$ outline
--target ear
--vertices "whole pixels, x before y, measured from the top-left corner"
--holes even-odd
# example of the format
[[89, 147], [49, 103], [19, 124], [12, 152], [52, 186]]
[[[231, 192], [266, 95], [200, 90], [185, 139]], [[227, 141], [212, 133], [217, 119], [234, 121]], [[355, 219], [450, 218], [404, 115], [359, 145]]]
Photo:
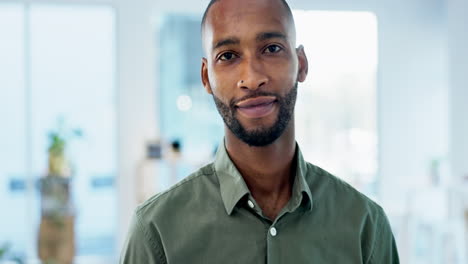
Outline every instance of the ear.
[[210, 85], [208, 73], [208, 63], [206, 58], [202, 58], [201, 73], [202, 84], [207, 92], [207, 93], [211, 94], [213, 93]]
[[308, 74], [308, 60], [306, 55], [304, 51], [304, 48], [301, 44], [296, 50], [298, 58], [299, 67], [298, 72], [298, 81], [300, 82], [304, 82]]

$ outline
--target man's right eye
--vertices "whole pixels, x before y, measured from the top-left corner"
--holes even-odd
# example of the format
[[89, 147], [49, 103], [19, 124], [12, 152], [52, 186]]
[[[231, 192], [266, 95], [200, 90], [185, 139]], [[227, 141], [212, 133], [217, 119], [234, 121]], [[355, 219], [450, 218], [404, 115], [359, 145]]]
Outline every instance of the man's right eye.
[[234, 53], [230, 52], [226, 52], [222, 54], [221, 54], [218, 59], [222, 61], [228, 61], [233, 59], [237, 56]]

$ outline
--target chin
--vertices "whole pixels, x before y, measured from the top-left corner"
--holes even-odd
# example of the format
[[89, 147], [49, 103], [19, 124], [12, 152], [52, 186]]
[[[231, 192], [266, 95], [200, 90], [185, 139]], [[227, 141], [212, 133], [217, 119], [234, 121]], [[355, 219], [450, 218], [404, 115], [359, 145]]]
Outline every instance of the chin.
[[278, 121], [278, 114], [276, 113], [277, 114], [272, 114], [268, 116], [263, 117], [254, 119], [246, 118], [239, 114], [238, 114], [237, 118], [240, 123], [244, 128], [247, 131], [251, 131], [262, 129], [269, 129], [273, 127]]
[[266, 122], [248, 122], [247, 124], [243, 123], [242, 125], [244, 129], [247, 133], [256, 133], [270, 130], [274, 127], [275, 123], [276, 122], [270, 121]]

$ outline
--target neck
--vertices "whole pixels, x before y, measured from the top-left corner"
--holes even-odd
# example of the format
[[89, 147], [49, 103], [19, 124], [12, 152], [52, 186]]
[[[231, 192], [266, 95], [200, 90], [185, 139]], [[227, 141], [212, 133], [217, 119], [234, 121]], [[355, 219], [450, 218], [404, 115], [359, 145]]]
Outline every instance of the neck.
[[293, 163], [296, 147], [294, 132], [294, 123], [292, 119], [290, 123], [282, 135], [274, 142], [268, 146], [260, 147], [252, 147], [240, 140], [226, 128], [226, 148], [230, 157], [243, 177], [252, 195], [261, 205], [263, 201], [270, 201], [264, 203], [273, 203], [273, 207], [281, 209], [289, 200], [294, 179], [293, 174], [296, 168]]

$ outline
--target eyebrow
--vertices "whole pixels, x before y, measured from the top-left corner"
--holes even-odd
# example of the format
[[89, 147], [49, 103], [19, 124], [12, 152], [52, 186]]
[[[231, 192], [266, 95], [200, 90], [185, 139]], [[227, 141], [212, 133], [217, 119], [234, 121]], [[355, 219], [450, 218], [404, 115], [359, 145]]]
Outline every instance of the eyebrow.
[[220, 40], [221, 41], [216, 42], [213, 48], [213, 50], [217, 49], [223, 46], [239, 44], [240, 42], [241, 41], [237, 38], [233, 37], [232, 38], [228, 38]]
[[[280, 38], [286, 40], [287, 40], [287, 38], [285, 34], [278, 32], [262, 32], [257, 35], [256, 40], [257, 42], [261, 42], [270, 39], [276, 38]], [[234, 37], [230, 37], [230, 38], [223, 39], [219, 41], [217, 41], [213, 47], [213, 51], [223, 46], [233, 45], [240, 44], [240, 42], [239, 38]]]
[[287, 39], [286, 35], [280, 32], [264, 32], [257, 35], [256, 40], [259, 42], [274, 38], [280, 38], [286, 40], [288, 40]]

